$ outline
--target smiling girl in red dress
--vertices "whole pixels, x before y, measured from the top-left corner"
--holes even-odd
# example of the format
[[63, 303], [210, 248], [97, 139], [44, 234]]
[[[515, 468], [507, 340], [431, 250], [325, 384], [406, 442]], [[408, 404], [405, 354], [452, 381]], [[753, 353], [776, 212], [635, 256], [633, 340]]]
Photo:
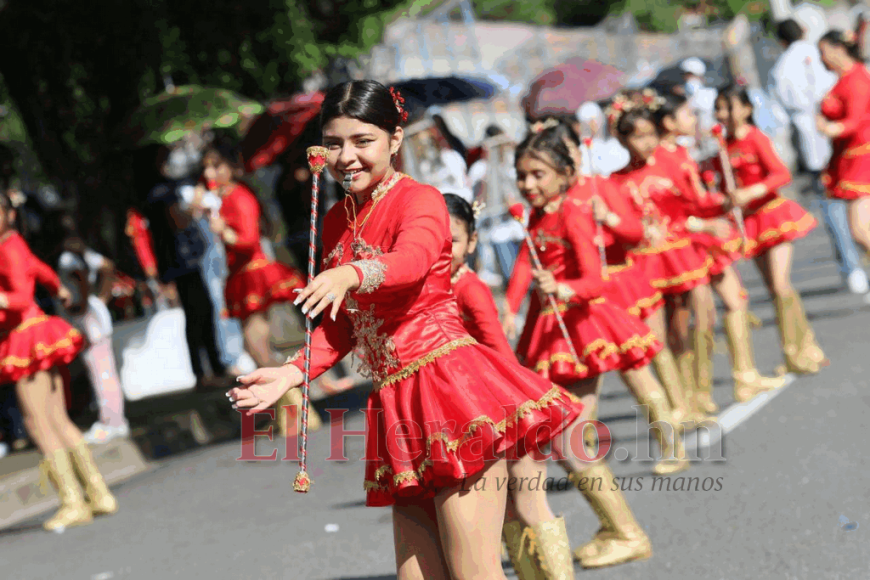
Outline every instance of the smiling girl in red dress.
[[[745, 229], [748, 240], [747, 257], [753, 259], [776, 306], [777, 320], [787, 371], [800, 374], [813, 374], [828, 363], [808, 322], [800, 297], [791, 284], [791, 269], [794, 247], [792, 242], [803, 237], [817, 225], [815, 218], [794, 201], [780, 196], [777, 190], [791, 180], [790, 173], [775, 151], [771, 140], [752, 123], [753, 107], [745, 88], [737, 86], [726, 89], [716, 99], [716, 117], [727, 129], [726, 144], [737, 188], [728, 194], [734, 204], [743, 208]], [[722, 168], [717, 159], [716, 166], [721, 175]]]
[[[648, 364], [662, 346], [640, 319], [630, 315], [602, 278], [602, 266], [595, 243], [595, 227], [591, 209], [582, 196], [567, 193], [575, 179], [574, 159], [561, 124], [533, 132], [516, 149], [517, 186], [520, 192], [533, 208], [528, 230], [544, 269], [533, 269], [530, 249], [524, 245], [517, 258], [506, 295], [507, 310], [504, 325], [509, 337], [516, 332], [516, 317], [532, 279], [537, 284], [517, 347], [520, 360], [543, 376], [568, 388], [585, 403], [584, 421], [597, 405], [598, 392], [603, 375], [611, 371], [619, 371], [638, 400], [649, 407], [651, 421], [673, 422], [666, 395], [649, 370]], [[620, 491], [584, 485], [588, 478], [613, 479], [605, 461], [582, 462], [563, 453], [562, 465], [569, 473], [569, 479], [583, 495], [600, 519], [602, 531], [574, 553], [584, 568], [597, 568], [649, 557], [651, 553], [650, 541], [635, 520]], [[665, 458], [656, 467], [656, 473], [672, 473], [688, 467], [674, 431], [663, 434], [656, 428]], [[562, 316], [569, 338], [563, 334], [556, 312]], [[555, 297], [555, 306], [547, 300], [548, 295]]]
[[[323, 100], [321, 123], [329, 170], [339, 183], [349, 174], [352, 178], [348, 195], [325, 215], [323, 229], [323, 270], [298, 296], [307, 316], [325, 315], [312, 340], [311, 377], [316, 377], [355, 348], [363, 371], [374, 383], [368, 402], [365, 487], [368, 506], [392, 506], [398, 579], [504, 578], [499, 550], [508, 489], [497, 483], [508, 477], [505, 455], [519, 457], [552, 440], [576, 420], [582, 408], [566, 391], [476, 341], [465, 329], [451, 287], [452, 242], [449, 217], [442, 193], [393, 170], [392, 160], [402, 145], [404, 116], [387, 89], [375, 81], [355, 81], [332, 88]], [[228, 393], [235, 406], [251, 413], [264, 410], [288, 390], [298, 388], [303, 382], [301, 351], [283, 367], [262, 369], [240, 379], [244, 386]]]
[[35, 302], [34, 291], [37, 283], [47, 288], [68, 307], [72, 300], [71, 292], [62, 286], [56, 273], [33, 254], [24, 239], [15, 228], [17, 203], [1, 184], [0, 189], [0, 384], [14, 383], [17, 396], [28, 432], [44, 457], [40, 465], [42, 474], [56, 487], [60, 501], [60, 510], [43, 524], [44, 529], [52, 531], [90, 523], [95, 515], [115, 513], [118, 508], [117, 501], [108, 488], [81, 433], [67, 414], [63, 382], [60, 370], [68, 365], [83, 348], [83, 336], [59, 317], [46, 315]]

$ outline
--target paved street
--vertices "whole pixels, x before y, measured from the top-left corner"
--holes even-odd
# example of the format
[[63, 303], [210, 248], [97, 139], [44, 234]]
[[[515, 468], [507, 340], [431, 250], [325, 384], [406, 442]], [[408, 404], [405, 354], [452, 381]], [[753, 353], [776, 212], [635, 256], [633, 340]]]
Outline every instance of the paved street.
[[[833, 364], [816, 377], [798, 379], [742, 420], [724, 437], [724, 462], [699, 462], [681, 476], [721, 481], [710, 491], [673, 491], [679, 482], [672, 476], [672, 491], [653, 491], [649, 463], [610, 461], [618, 477], [633, 477], [642, 490], [626, 492], [629, 502], [653, 541], [653, 559], [598, 571], [577, 571], [578, 578], [621, 579], [857, 579], [870, 577], [870, 555], [867, 550], [870, 527], [870, 461], [865, 432], [870, 404], [866, 373], [870, 366], [870, 308], [843, 289], [822, 226], [797, 245], [794, 278], [821, 342]], [[43, 532], [38, 519], [1, 532], [2, 576], [9, 580], [205, 579], [387, 580], [395, 577], [390, 510], [363, 507], [362, 439], [349, 438], [350, 462], [328, 462], [329, 435], [324, 431], [312, 435], [310, 450], [313, 490], [305, 496], [291, 491], [297, 464], [285, 462], [241, 462], [239, 443], [222, 444], [161, 461], [159, 468], [115, 488], [122, 508], [119, 515], [58, 535]], [[752, 298], [752, 308], [765, 324], [754, 335], [759, 368], [770, 373], [781, 360], [772, 306], [751, 263], [740, 269]], [[637, 423], [628, 393], [616, 379], [607, 377], [600, 417], [612, 428], [616, 442], [633, 456]], [[598, 527], [594, 516], [577, 491], [551, 491], [553, 509], [565, 515], [573, 545], [587, 541]], [[733, 402], [726, 353], [716, 354], [716, 398], [724, 412]], [[357, 412], [346, 428], [361, 429], [361, 415]], [[558, 478], [564, 475], [554, 464], [550, 474]]]

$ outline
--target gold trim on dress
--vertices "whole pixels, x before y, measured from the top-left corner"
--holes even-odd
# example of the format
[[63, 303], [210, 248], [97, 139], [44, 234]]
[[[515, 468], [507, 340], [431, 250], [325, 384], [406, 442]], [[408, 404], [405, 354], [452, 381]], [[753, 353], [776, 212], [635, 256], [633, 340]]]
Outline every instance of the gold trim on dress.
[[252, 261], [242, 268], [240, 272], [248, 272], [253, 271], [264, 268], [270, 264], [270, 260], [263, 258]]
[[361, 294], [365, 294], [372, 293], [385, 281], [386, 265], [378, 260], [373, 259], [369, 260], [363, 260], [353, 261], [348, 264], [358, 267], [363, 275], [359, 289], [356, 291]]
[[[65, 337], [50, 345], [43, 343], [38, 343], [32, 347], [41, 357], [49, 356], [61, 349], [73, 346], [75, 339], [81, 336], [79, 332], [72, 327], [67, 333]], [[0, 367], [4, 367], [10, 365], [17, 368], [26, 368], [36, 360], [32, 358], [23, 358], [9, 355], [0, 361]]]
[[766, 230], [759, 235], [757, 241], [752, 239], [748, 240], [748, 246], [747, 251], [752, 251], [763, 243], [789, 232], [793, 231], [800, 232], [808, 232], [815, 224], [815, 219], [811, 214], [807, 213], [796, 222], [793, 221], [785, 222], [776, 227]]
[[479, 343], [471, 336], [452, 341], [434, 350], [422, 357], [413, 361], [398, 371], [391, 374], [381, 381], [375, 381], [374, 388], [375, 391], [410, 377], [423, 367], [433, 362], [437, 359], [461, 347], [477, 344]]
[[[583, 307], [592, 304], [598, 304], [605, 303], [605, 297], [599, 297], [585, 302], [557, 302], [557, 308], [559, 313], [562, 314], [568, 311], [569, 309]], [[551, 305], [547, 304], [547, 306], [543, 307], [539, 313], [539, 316], [549, 316], [554, 314], [554, 311]]]
[[608, 265], [606, 270], [606, 274], [610, 277], [631, 267], [635, 264], [631, 258], [632, 257], [627, 257], [625, 262], [621, 264], [612, 265]]
[[634, 248], [633, 253], [641, 255], [648, 254], [658, 254], [669, 250], [681, 248], [688, 246], [691, 242], [691, 238], [683, 238], [668, 242], [666, 242], [660, 246], [653, 247], [651, 246], [648, 247]]
[[848, 149], [843, 153], [843, 158], [853, 158], [870, 154], [870, 143], [866, 143], [859, 146]]
[[695, 270], [687, 271], [676, 277], [669, 279], [659, 279], [651, 281], [652, 286], [657, 289], [666, 289], [681, 285], [687, 282], [699, 280], [709, 275], [709, 270], [714, 263], [712, 258], [708, 256], [703, 266]]
[[375, 471], [374, 480], [364, 480], [364, 491], [385, 491], [390, 492], [392, 488], [409, 481], [420, 481], [425, 470], [433, 464], [431, 457], [431, 446], [434, 441], [439, 440], [445, 443], [444, 447], [448, 452], [455, 453], [463, 443], [467, 442], [478, 428], [484, 425], [491, 425], [495, 433], [503, 433], [516, 422], [534, 411], [539, 411], [566, 397], [569, 394], [560, 387], [555, 386], [536, 401], [529, 400], [519, 406], [515, 412], [497, 422], [486, 416], [481, 416], [469, 421], [463, 435], [456, 439], [451, 440], [442, 432], [432, 434], [427, 438], [426, 447], [426, 457], [417, 468], [403, 471], [393, 474], [391, 483], [380, 483], [381, 479], [393, 473], [392, 467], [388, 465], [382, 465]]
[[639, 299], [633, 306], [628, 309], [628, 313], [636, 317], [640, 317], [641, 311], [643, 309], [649, 308], [664, 300], [664, 294], [660, 291], [656, 290], [652, 296]]
[[870, 194], [870, 183], [862, 183], [847, 181], [841, 181], [837, 183], [836, 187], [846, 191], [850, 191], [858, 193]]

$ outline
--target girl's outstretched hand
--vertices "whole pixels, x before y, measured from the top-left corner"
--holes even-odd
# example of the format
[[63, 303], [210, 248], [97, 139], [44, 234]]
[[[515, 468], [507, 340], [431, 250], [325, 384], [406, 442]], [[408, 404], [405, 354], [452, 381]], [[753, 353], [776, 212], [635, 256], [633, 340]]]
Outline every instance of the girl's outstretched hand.
[[304, 379], [301, 371], [293, 365], [286, 365], [282, 367], [262, 368], [237, 379], [244, 386], [231, 389], [227, 394], [235, 409], [242, 411], [246, 410], [249, 416], [272, 407], [289, 389], [299, 387]]

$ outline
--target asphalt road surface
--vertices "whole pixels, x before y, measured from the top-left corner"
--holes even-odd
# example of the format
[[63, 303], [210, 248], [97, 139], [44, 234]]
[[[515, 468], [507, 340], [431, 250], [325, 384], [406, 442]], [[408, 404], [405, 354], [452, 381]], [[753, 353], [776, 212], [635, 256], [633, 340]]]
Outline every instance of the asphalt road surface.
[[[595, 571], [577, 570], [577, 577], [608, 579], [861, 579], [870, 577], [870, 484], [870, 458], [865, 437], [870, 401], [866, 378], [870, 362], [870, 308], [843, 289], [822, 226], [798, 244], [793, 275], [820, 341], [833, 364], [816, 376], [797, 379], [782, 391], [744, 407], [733, 407], [727, 354], [716, 354], [716, 397], [729, 424], [722, 441], [723, 461], [699, 461], [682, 477], [695, 477], [713, 489], [685, 490], [686, 482], [671, 478], [671, 491], [654, 490], [649, 463], [634, 462], [636, 431], [641, 428], [624, 387], [610, 376], [605, 383], [601, 417], [612, 428], [621, 461], [610, 460], [616, 476], [633, 479], [626, 494], [635, 514], [652, 539], [654, 554], [651, 560]], [[41, 531], [39, 519], [0, 533], [1, 575], [8, 580], [205, 578], [212, 579], [388, 580], [395, 577], [390, 510], [364, 507], [361, 437], [350, 437], [347, 447], [351, 461], [329, 461], [329, 435], [324, 431], [312, 435], [309, 468], [315, 483], [307, 496], [293, 493], [294, 462], [239, 462], [240, 444], [224, 444], [163, 461], [157, 469], [115, 488], [122, 508], [118, 515], [58, 535]], [[752, 297], [752, 309], [765, 323], [754, 335], [759, 368], [770, 373], [781, 360], [772, 306], [751, 264], [743, 264], [740, 269]], [[577, 492], [552, 490], [550, 496], [555, 511], [565, 515], [573, 545], [583, 543], [598, 529], [595, 517]], [[356, 412], [345, 428], [361, 429], [361, 415]], [[550, 474], [559, 479], [565, 475], [553, 464]]]

